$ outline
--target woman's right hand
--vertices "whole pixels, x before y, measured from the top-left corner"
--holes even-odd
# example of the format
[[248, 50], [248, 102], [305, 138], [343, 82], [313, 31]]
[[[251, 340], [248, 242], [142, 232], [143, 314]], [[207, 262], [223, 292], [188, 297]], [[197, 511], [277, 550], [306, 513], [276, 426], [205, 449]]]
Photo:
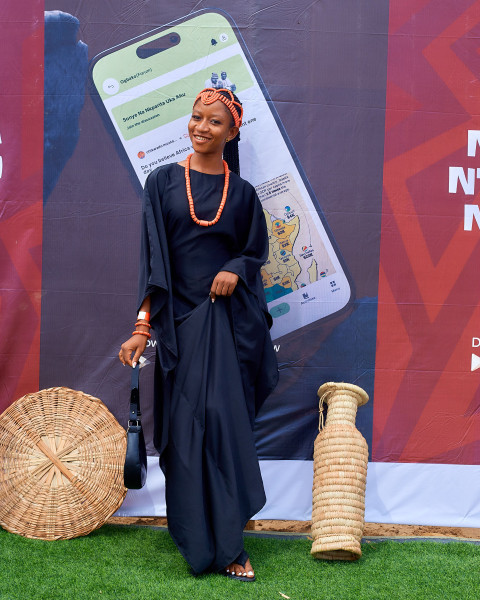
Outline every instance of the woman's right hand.
[[148, 340], [147, 336], [139, 334], [136, 334], [122, 344], [119, 354], [119, 358], [123, 365], [127, 364], [134, 367], [145, 350]]

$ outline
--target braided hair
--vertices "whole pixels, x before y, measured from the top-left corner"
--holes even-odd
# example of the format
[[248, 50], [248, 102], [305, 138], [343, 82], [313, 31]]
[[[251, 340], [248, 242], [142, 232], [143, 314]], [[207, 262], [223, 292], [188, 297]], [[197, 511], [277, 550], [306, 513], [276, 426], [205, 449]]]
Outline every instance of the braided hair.
[[[230, 171], [234, 172], [238, 175], [240, 175], [239, 155], [238, 144], [240, 140], [240, 130], [237, 135], [232, 139], [226, 143], [224, 148], [223, 155], [224, 160], [226, 161]], [[228, 94], [222, 90], [218, 90], [218, 93], [228, 98], [230, 98]], [[240, 117], [240, 109], [234, 104], [234, 108]], [[233, 94], [235, 101], [241, 104], [237, 96]], [[232, 118], [232, 126], [234, 125], [233, 116]]]

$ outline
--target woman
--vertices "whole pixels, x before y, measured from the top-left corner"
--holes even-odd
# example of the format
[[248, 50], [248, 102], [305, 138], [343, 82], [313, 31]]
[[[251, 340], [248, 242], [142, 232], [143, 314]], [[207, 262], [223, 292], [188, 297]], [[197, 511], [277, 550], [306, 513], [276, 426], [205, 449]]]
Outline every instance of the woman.
[[160, 167], [150, 174], [145, 185], [139, 293], [139, 316], [132, 337], [122, 345], [119, 357], [123, 364], [135, 365], [145, 348], [152, 326], [157, 340], [154, 443], [160, 455], [160, 464], [165, 475], [168, 526], [173, 539], [195, 574], [207, 571], [220, 571], [232, 578], [250, 581], [255, 579], [252, 567], [243, 547], [243, 530], [247, 522], [266, 502], [253, 436], [254, 415], [277, 382], [278, 370], [268, 329], [271, 324], [259, 271], [268, 256], [268, 238], [263, 210], [253, 187], [229, 169], [222, 157], [226, 143], [230, 156], [230, 169], [238, 168], [238, 140], [243, 110], [236, 96], [230, 91], [207, 88], [197, 95], [188, 127], [193, 153], [185, 161]]

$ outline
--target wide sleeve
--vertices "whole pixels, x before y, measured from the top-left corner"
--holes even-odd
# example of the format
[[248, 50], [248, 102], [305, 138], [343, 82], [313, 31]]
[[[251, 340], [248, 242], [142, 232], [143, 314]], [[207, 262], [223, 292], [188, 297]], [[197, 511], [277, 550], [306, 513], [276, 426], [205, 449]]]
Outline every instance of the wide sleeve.
[[246, 398], [254, 398], [254, 405], [249, 404], [249, 415], [253, 426], [255, 415], [259, 410], [265, 399], [274, 389], [278, 381], [278, 368], [276, 356], [268, 330], [272, 325], [273, 320], [268, 311], [260, 270], [268, 257], [269, 243], [267, 226], [264, 211], [253, 187], [249, 186], [252, 194], [249, 204], [245, 203], [251, 209], [244, 214], [250, 220], [246, 225], [247, 233], [240, 251], [224, 265], [223, 269], [236, 273], [239, 277], [239, 283], [231, 297], [232, 318], [237, 354], [241, 366], [242, 380]]
[[234, 257], [225, 263], [222, 270], [229, 271], [237, 274], [247, 288], [256, 295], [263, 310], [267, 311], [266, 302], [260, 275], [260, 269], [267, 259], [269, 250], [268, 233], [263, 209], [254, 188], [250, 187], [250, 193], [249, 204], [251, 208], [249, 217], [248, 232], [247, 236], [240, 249]]
[[173, 314], [171, 277], [167, 238], [161, 205], [161, 197], [165, 188], [166, 178], [166, 171], [156, 170], [149, 175], [145, 185], [142, 210], [141, 249], [140, 254], [138, 309], [142, 304], [144, 299], [149, 295], [151, 302], [151, 323], [156, 335], [157, 351], [162, 369], [165, 376], [177, 364], [177, 348]]

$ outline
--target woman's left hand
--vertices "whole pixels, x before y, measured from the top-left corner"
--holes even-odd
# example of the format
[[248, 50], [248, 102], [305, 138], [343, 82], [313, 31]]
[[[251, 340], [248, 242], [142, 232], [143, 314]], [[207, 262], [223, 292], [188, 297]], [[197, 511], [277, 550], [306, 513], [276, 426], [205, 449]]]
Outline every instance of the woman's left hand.
[[213, 303], [215, 300], [216, 296], [231, 296], [238, 282], [239, 278], [237, 274], [227, 271], [220, 271], [216, 276], [213, 281], [210, 292], [210, 296]]

